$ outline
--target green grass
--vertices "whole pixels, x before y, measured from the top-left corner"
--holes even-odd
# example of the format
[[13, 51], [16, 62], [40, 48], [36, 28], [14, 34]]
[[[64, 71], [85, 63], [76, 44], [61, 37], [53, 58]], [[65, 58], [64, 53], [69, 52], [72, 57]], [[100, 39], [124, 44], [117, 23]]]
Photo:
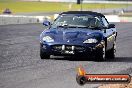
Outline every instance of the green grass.
[[[77, 3], [72, 3], [72, 5], [71, 9], [69, 9], [69, 4], [71, 3], [60, 3], [44, 2], [24, 2], [17, 0], [19, 1], [15, 0], [0, 0], [0, 13], [2, 13], [2, 12], [5, 8], [9, 8], [13, 13], [17, 13], [32, 12], [60, 12], [69, 10], [79, 10], [81, 6], [76, 4]], [[123, 4], [83, 4], [83, 9], [87, 10], [94, 9], [99, 8], [97, 9], [106, 8], [121, 8], [119, 7], [123, 8], [128, 6], [132, 6], [132, 4], [127, 4], [129, 5]]]

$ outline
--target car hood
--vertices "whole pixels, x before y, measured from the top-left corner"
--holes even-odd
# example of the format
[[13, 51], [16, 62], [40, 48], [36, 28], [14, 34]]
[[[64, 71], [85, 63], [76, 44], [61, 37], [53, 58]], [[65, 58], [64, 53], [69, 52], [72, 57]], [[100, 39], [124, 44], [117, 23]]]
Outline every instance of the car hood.
[[80, 43], [81, 41], [81, 43], [87, 39], [90, 38], [94, 38], [92, 37], [97, 38], [101, 37], [101, 31], [99, 30], [94, 30], [86, 28], [53, 28], [46, 30], [42, 33], [44, 38], [44, 36], [49, 36], [53, 38], [56, 42], [67, 42]]

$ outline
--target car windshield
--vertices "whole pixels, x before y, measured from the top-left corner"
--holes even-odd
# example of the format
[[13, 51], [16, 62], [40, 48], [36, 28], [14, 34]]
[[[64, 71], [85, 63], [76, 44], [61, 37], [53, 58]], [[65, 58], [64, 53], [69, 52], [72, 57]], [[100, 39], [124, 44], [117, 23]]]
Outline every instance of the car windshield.
[[100, 22], [98, 17], [94, 17], [90, 15], [82, 16], [68, 15], [63, 15], [59, 16], [53, 23], [52, 26], [53, 28], [60, 27], [68, 27], [72, 28], [76, 27], [83, 28], [96, 28], [100, 26]]

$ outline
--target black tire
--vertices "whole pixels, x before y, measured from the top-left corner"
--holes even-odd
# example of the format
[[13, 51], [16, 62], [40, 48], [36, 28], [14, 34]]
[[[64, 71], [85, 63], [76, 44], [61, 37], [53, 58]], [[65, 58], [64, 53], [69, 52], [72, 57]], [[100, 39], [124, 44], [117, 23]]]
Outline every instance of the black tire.
[[116, 42], [114, 40], [113, 48], [108, 51], [107, 54], [107, 58], [111, 59], [115, 59], [116, 47]]
[[49, 59], [50, 57], [50, 55], [48, 55], [45, 53], [40, 49], [40, 58], [43, 59]]
[[99, 49], [97, 53], [95, 58], [97, 62], [98, 61], [106, 61], [106, 46], [104, 44], [103, 48]]

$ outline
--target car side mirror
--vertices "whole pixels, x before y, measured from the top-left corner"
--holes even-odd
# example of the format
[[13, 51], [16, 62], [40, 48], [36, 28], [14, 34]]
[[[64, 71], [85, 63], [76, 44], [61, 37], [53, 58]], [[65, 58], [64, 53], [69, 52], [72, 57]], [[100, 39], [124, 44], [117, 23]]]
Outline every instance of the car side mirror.
[[115, 28], [115, 24], [110, 24], [109, 23], [108, 28]]
[[45, 26], [50, 26], [51, 25], [50, 21], [44, 21], [43, 24]]

